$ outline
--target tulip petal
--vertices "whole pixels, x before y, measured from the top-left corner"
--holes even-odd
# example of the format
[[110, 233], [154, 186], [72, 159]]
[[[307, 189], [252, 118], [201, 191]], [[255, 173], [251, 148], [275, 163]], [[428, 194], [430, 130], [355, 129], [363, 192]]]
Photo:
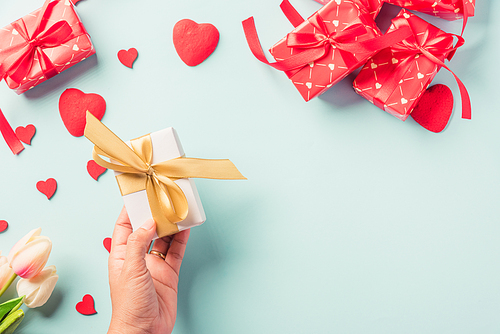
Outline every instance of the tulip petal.
[[39, 289], [37, 294], [34, 299], [31, 303], [25, 303], [26, 306], [30, 308], [34, 308], [39, 307], [45, 304], [51, 295], [53, 291], [58, 280], [58, 275], [54, 275], [56, 276], [52, 276], [43, 283]]
[[23, 278], [31, 278], [37, 275], [42, 270], [46, 263], [50, 254], [52, 246], [50, 239], [44, 236], [37, 236], [27, 244], [19, 248], [17, 252], [13, 254], [12, 258], [10, 260], [10, 265], [17, 275]]
[[56, 273], [56, 266], [49, 266], [40, 272], [40, 274], [30, 279], [20, 279], [17, 284], [17, 291], [18, 295], [25, 295], [24, 303], [27, 307], [32, 308], [38, 307], [44, 305], [47, 301], [52, 293], [58, 280], [58, 276]]
[[18, 252], [18, 250], [32, 240], [33, 237], [38, 237], [41, 233], [41, 228], [38, 228], [31, 231], [17, 242], [11, 249], [8, 256], [8, 261], [11, 262], [13, 255]]

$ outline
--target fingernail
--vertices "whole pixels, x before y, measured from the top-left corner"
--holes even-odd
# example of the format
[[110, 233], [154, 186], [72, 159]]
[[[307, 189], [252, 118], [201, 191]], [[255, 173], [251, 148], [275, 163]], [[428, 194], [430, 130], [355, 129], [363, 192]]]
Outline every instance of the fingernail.
[[148, 230], [152, 229], [155, 224], [154, 220], [150, 219], [148, 219], [140, 228], [147, 230]]

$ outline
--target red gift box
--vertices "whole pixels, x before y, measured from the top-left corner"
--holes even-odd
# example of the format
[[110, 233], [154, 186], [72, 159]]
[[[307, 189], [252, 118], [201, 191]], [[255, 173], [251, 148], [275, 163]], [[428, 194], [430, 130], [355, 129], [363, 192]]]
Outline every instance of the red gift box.
[[475, 0], [384, 0], [385, 2], [412, 10], [439, 17], [448, 20], [455, 20], [474, 16], [475, 8]]
[[[377, 16], [384, 2], [399, 6], [404, 8], [421, 12], [449, 20], [455, 20], [463, 18], [465, 12], [467, 17], [471, 17], [474, 16], [475, 8], [475, 0], [397, 0], [356, 0], [364, 5], [368, 12], [372, 14], [374, 18]], [[315, 0], [324, 5], [333, 0]]]
[[[359, 4], [361, 10], [367, 13], [374, 18], [377, 16], [381, 9], [383, 4], [383, 0], [356, 0]], [[315, 0], [318, 2], [324, 5], [331, 1], [335, 1], [336, 0]], [[337, 0], [337, 1], [340, 5], [340, 0]]]
[[42, 8], [31, 13], [1, 29], [0, 30], [0, 79], [4, 78], [8, 86], [19, 94], [28, 90], [76, 64], [94, 54], [95, 50], [88, 34], [78, 16], [71, 0], [46, 0]]
[[[388, 32], [407, 26], [411, 27], [413, 35], [389, 48], [382, 50], [367, 62], [354, 81], [353, 85], [356, 92], [377, 106], [402, 120], [407, 118], [430, 83], [441, 67], [449, 68], [443, 63], [445, 59], [450, 59], [456, 49], [464, 43], [463, 39], [459, 36], [445, 32], [403, 9], [393, 20]], [[462, 104], [463, 118], [470, 118], [470, 101], [465, 87], [453, 73], [458, 83], [462, 97]], [[453, 48], [454, 38], [458, 38], [458, 43]]]
[[305, 21], [286, 0], [280, 5], [289, 20], [293, 23], [296, 28], [284, 38], [272, 47], [270, 51], [277, 62], [269, 64], [260, 45], [252, 17], [242, 22], [248, 44], [255, 57], [261, 61], [279, 70], [284, 71], [299, 91], [303, 98], [307, 101], [327, 90], [361, 65], [365, 63], [367, 59], [378, 51], [411, 35], [410, 29], [401, 29], [382, 36], [372, 17], [362, 11], [357, 1], [334, 1], [330, 2]]

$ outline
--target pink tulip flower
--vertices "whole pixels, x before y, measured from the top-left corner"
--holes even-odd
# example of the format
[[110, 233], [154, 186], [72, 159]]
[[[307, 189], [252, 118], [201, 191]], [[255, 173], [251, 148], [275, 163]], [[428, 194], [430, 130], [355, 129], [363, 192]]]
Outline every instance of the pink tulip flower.
[[11, 250], [8, 256], [8, 260], [13, 271], [19, 276], [26, 279], [36, 276], [44, 267], [51, 252], [52, 244], [51, 240], [45, 236], [40, 236], [41, 227], [30, 232], [16, 243]]
[[10, 282], [14, 273], [14, 272], [10, 267], [6, 256], [0, 256], [0, 291], [2, 291], [6, 289], [5, 285], [8, 284], [10, 285]]
[[17, 292], [19, 296], [25, 295], [24, 302], [27, 307], [32, 308], [40, 307], [46, 303], [54, 289], [58, 279], [55, 266], [47, 266], [37, 275], [29, 279], [20, 279], [17, 284]]

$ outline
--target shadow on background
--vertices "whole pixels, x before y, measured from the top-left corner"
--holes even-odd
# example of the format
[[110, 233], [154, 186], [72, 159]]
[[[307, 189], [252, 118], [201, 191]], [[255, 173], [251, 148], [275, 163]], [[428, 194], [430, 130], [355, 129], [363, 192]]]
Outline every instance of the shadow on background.
[[[205, 229], [204, 233], [191, 233], [189, 243], [186, 252], [186, 257], [182, 264], [178, 289], [178, 313], [177, 322], [181, 318], [183, 322], [183, 327], [188, 331], [185, 333], [196, 333], [195, 323], [198, 323], [195, 312], [192, 309], [190, 301], [193, 299], [192, 289], [198, 277], [202, 277], [204, 272], [209, 268], [221, 266], [223, 259], [215, 246], [216, 240], [210, 232], [209, 234], [209, 229]], [[189, 244], [196, 245], [196, 248], [192, 247], [190, 249]]]
[[[192, 305], [199, 297], [194, 294], [193, 287], [201, 282], [212, 282], [211, 273], [220, 272], [225, 269], [230, 257], [238, 257], [241, 262], [241, 256], [245, 256], [251, 251], [245, 243], [238, 243], [237, 240], [247, 239], [246, 236], [251, 235], [254, 231], [252, 222], [258, 221], [255, 215], [262, 203], [254, 198], [235, 196], [228, 198], [221, 194], [210, 196], [204, 196], [203, 186], [199, 187], [201, 197], [204, 201], [207, 217], [207, 221], [204, 225], [194, 228], [191, 233], [180, 274], [178, 301], [178, 313], [177, 320], [182, 322], [183, 334], [200, 334], [200, 320]], [[211, 290], [211, 286], [202, 286], [203, 290]], [[206, 273], [210, 273], [210, 279], [206, 278]], [[219, 205], [224, 201], [225, 205]], [[235, 251], [240, 254], [236, 256]], [[229, 196], [229, 192], [224, 195]]]
[[44, 82], [30, 90], [24, 93], [24, 96], [29, 99], [36, 99], [44, 97], [55, 91], [68, 87], [72, 81], [79, 77], [93, 68], [97, 66], [98, 62], [97, 55], [93, 55], [87, 59], [73, 66], [67, 70]]

